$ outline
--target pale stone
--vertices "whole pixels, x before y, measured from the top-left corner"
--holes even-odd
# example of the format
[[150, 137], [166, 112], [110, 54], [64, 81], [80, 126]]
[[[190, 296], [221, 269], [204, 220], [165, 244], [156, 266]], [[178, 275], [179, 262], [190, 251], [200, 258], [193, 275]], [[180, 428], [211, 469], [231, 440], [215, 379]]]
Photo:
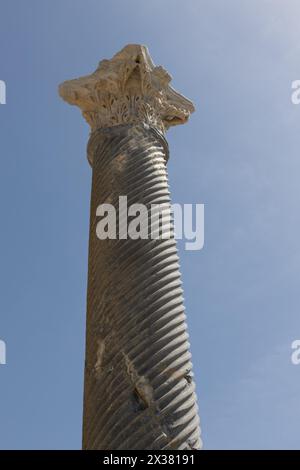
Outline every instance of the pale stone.
[[154, 65], [146, 46], [138, 45], [127, 45], [110, 60], [102, 60], [95, 72], [89, 75], [62, 83], [59, 88], [60, 96], [70, 104], [78, 106], [82, 111], [83, 115], [93, 130], [100, 128], [123, 124], [143, 122], [157, 128], [163, 132], [171, 126], [185, 123], [194, 109], [192, 102], [177, 92], [170, 86], [171, 76], [163, 67]]

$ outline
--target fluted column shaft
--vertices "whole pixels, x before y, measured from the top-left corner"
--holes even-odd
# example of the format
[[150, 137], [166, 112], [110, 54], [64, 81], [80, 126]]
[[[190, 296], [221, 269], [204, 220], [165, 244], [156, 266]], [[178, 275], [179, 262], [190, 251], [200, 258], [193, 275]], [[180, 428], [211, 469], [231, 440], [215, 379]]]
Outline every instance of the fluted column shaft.
[[[70, 104], [78, 106], [92, 129], [88, 147], [88, 158], [93, 170], [90, 225], [86, 342], [83, 436], [83, 449], [124, 450], [199, 449], [201, 445], [199, 422], [183, 302], [177, 251], [172, 229], [169, 238], [163, 226], [163, 239], [152, 239], [152, 225], [148, 232], [148, 238], [130, 238], [129, 228], [119, 236], [119, 226], [127, 214], [118, 214], [119, 197], [127, 197], [127, 205], [142, 204], [149, 209], [154, 205], [170, 206], [170, 200], [166, 166], [168, 147], [164, 134], [170, 127], [186, 123], [194, 109], [193, 103], [170, 86], [171, 76], [163, 67], [154, 65], [147, 47], [130, 43], [109, 60], [102, 60], [94, 73], [62, 83], [59, 88], [60, 96]], [[103, 204], [111, 204], [116, 210], [117, 220], [116, 237], [99, 237], [99, 210]], [[152, 222], [152, 212], [146, 212], [145, 217]], [[166, 226], [168, 218], [163, 220]]]
[[89, 152], [93, 157], [93, 175], [91, 205], [87, 319], [85, 386], [84, 405], [83, 447], [87, 449], [183, 449], [200, 448], [197, 409], [183, 302], [176, 244], [174, 238], [155, 240], [110, 239], [98, 240], [96, 233], [97, 218], [96, 211], [99, 204], [110, 202], [117, 208], [119, 195], [128, 195], [128, 204], [141, 203], [149, 207], [155, 203], [170, 203], [166, 166], [166, 141], [156, 130], [142, 126], [117, 126], [94, 133], [89, 144]]

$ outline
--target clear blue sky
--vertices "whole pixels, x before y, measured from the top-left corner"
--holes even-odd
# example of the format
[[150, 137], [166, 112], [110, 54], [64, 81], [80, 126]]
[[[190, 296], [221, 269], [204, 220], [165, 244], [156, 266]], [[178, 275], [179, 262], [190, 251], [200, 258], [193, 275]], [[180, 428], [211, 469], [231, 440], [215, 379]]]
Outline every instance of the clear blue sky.
[[186, 303], [205, 449], [272, 448], [300, 448], [300, 366], [291, 365], [291, 341], [300, 338], [300, 188], [300, 107], [291, 103], [291, 82], [300, 78], [300, 4], [298, 0], [153, 0], [149, 1], [45, 0], [2, 0], [0, 4], [0, 78], [7, 84], [7, 104], [0, 106], [0, 147], [1, 157], [0, 190], [1, 237], [0, 252], [0, 338], [7, 342], [7, 365], [0, 367], [0, 449], [40, 449], [81, 448], [81, 428], [89, 205], [91, 174], [86, 158], [86, 146], [89, 130], [78, 109], [68, 106], [58, 98], [57, 87], [60, 82], [92, 72], [100, 59], [109, 58], [128, 43], [146, 43], [156, 65], [162, 65], [172, 74], [174, 87], [194, 101], [197, 111], [187, 125], [171, 129], [168, 134], [171, 154], [169, 169], [173, 203], [205, 203], [205, 248], [200, 252], [185, 251], [179, 243]]

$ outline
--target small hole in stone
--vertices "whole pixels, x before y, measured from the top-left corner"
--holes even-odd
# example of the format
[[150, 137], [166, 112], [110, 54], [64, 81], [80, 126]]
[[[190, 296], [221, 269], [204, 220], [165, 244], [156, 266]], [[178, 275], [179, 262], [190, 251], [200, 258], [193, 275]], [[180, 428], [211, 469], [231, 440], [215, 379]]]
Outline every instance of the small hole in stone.
[[147, 407], [143, 400], [141, 398], [137, 390], [135, 389], [134, 388], [133, 395], [135, 411], [142, 411], [146, 409]]

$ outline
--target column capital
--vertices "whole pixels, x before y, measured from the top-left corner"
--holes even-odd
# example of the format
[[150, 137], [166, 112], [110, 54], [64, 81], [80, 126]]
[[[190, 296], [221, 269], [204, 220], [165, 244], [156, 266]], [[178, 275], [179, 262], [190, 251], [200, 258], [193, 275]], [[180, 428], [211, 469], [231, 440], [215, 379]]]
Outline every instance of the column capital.
[[102, 60], [94, 73], [72, 80], [66, 81], [59, 86], [59, 95], [70, 104], [79, 106], [83, 115], [93, 130], [110, 127], [122, 124], [146, 123], [164, 132], [171, 126], [185, 123], [194, 109], [192, 102], [177, 92], [170, 86], [171, 76], [163, 67], [154, 65], [146, 46], [140, 45], [127, 45], [110, 60]]

